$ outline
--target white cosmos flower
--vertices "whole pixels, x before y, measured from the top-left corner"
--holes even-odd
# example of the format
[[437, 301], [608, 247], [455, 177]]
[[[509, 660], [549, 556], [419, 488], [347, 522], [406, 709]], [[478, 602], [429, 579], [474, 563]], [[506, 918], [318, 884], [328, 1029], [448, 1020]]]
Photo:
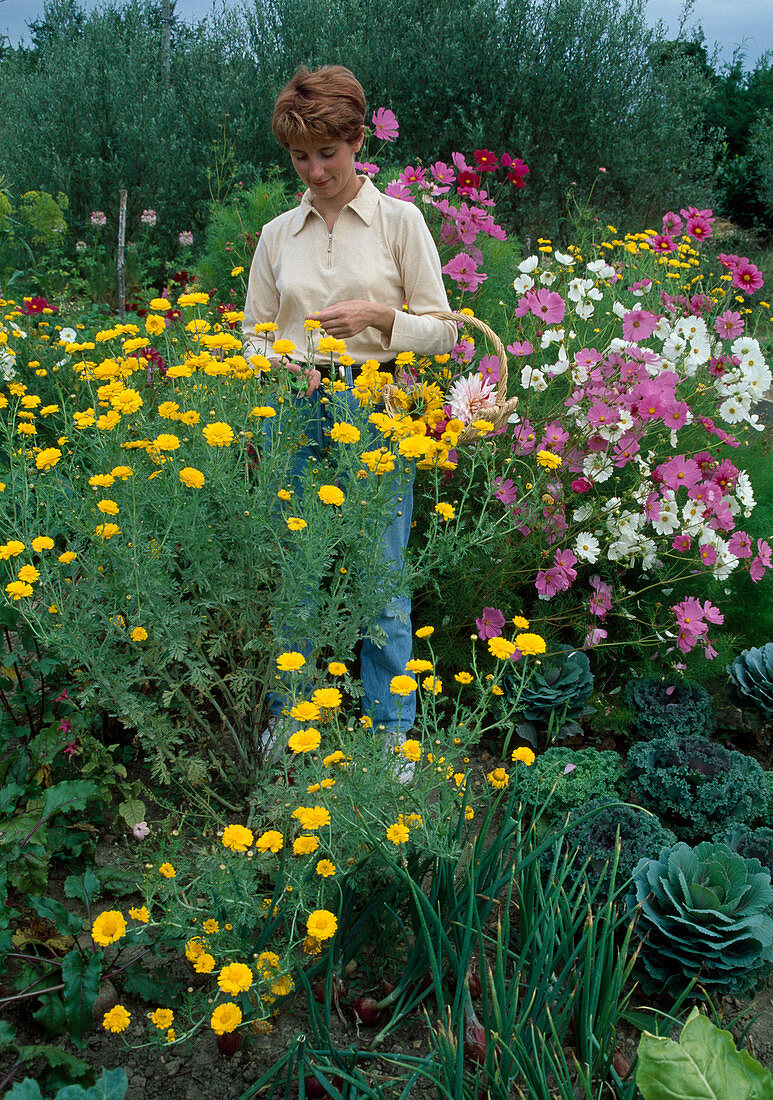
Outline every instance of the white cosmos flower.
[[660, 503], [660, 515], [658, 519], [652, 521], [652, 525], [657, 534], [664, 535], [670, 535], [680, 528], [679, 510], [674, 498], [664, 497]]
[[577, 317], [583, 320], [589, 320], [593, 315], [595, 311], [595, 308], [589, 299], [584, 299], [576, 304], [574, 307], [574, 311]]
[[540, 276], [540, 281], [542, 285], [547, 286], [551, 286], [555, 281], [557, 277], [555, 273], [551, 271], [544, 271]]
[[612, 475], [614, 468], [611, 460], [606, 454], [600, 453], [593, 453], [585, 457], [583, 464], [583, 474], [595, 482], [602, 483], [608, 480]]
[[600, 551], [600, 544], [597, 538], [595, 538], [591, 532], [585, 531], [581, 531], [576, 538], [574, 546], [574, 553], [578, 559], [591, 563], [595, 563], [598, 559]]
[[719, 415], [729, 424], [734, 424], [748, 419], [751, 407], [751, 400], [749, 396], [744, 394], [730, 397], [721, 404], [718, 410]]
[[544, 392], [547, 388], [547, 382], [545, 376], [542, 371], [527, 364], [521, 371], [521, 386], [525, 389], [532, 389], [538, 392]]
[[546, 348], [555, 343], [560, 343], [563, 341], [565, 334], [564, 328], [548, 328], [542, 335], [540, 343], [541, 348]]
[[10, 352], [0, 347], [0, 378], [7, 380], [16, 377], [15, 364], [15, 356]]
[[514, 280], [513, 285], [514, 289], [518, 295], [522, 295], [534, 287], [534, 280], [527, 274], [520, 275]]
[[531, 274], [537, 269], [539, 262], [539, 257], [535, 255], [527, 258], [518, 265], [518, 270], [523, 274]]
[[559, 251], [554, 251], [554, 257], [556, 261], [564, 266], [572, 266], [575, 262], [573, 255], [562, 253]]
[[573, 521], [577, 523], [583, 523], [592, 516], [594, 508], [589, 504], [584, 504], [579, 506], [573, 511], [572, 516]]
[[602, 279], [608, 279], [615, 275], [615, 269], [608, 264], [604, 259], [598, 259], [587, 264], [587, 270]]
[[748, 475], [745, 471], [741, 471], [738, 476], [736, 483], [735, 490], [736, 497], [744, 508], [744, 516], [748, 517], [755, 506], [755, 500], [751, 482]]
[[77, 334], [75, 330], [68, 327], [60, 329], [60, 340], [67, 343], [72, 343], [77, 341]]

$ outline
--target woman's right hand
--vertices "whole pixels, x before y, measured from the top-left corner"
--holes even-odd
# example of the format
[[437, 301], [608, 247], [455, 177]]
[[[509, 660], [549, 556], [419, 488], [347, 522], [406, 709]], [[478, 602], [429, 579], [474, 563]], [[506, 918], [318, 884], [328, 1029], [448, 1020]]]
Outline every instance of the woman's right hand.
[[321, 386], [321, 372], [315, 368], [308, 370], [306, 367], [287, 359], [274, 356], [270, 356], [269, 361], [273, 367], [283, 367], [300, 378], [304, 378], [308, 383], [308, 387], [304, 396], [309, 396]]

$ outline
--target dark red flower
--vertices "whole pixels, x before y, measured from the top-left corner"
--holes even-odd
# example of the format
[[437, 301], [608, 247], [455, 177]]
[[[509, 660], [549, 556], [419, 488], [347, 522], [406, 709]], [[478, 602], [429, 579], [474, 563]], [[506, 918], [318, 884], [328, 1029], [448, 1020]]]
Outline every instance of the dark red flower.
[[488, 150], [476, 150], [474, 154], [477, 167], [483, 172], [494, 171], [498, 166], [499, 162], [497, 156], [492, 152]]

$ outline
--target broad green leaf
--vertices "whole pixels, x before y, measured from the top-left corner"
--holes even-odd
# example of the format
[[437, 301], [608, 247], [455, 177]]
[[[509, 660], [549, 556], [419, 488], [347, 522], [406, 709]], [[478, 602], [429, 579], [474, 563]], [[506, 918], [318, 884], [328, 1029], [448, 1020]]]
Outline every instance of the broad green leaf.
[[91, 870], [87, 870], [82, 876], [72, 875], [65, 880], [64, 887], [64, 892], [67, 897], [74, 899], [82, 900], [88, 907], [94, 899], [100, 888], [99, 880]]
[[0, 1052], [13, 1042], [15, 1034], [14, 1028], [6, 1021], [0, 1021]]
[[92, 801], [101, 797], [101, 793], [97, 784], [88, 780], [61, 781], [47, 789], [44, 795], [42, 816], [47, 819], [58, 811], [84, 810], [88, 802]]
[[718, 1029], [694, 1007], [682, 1031], [679, 1042], [644, 1032], [639, 1043], [636, 1083], [645, 1100], [738, 1100], [773, 1100], [773, 1076], [745, 1051], [737, 1051], [730, 1032]]
[[120, 803], [118, 807], [118, 812], [130, 828], [145, 820], [146, 812], [145, 804], [140, 799], [130, 799]]
[[67, 1017], [67, 1028], [76, 1045], [82, 1045], [83, 1037], [93, 1026], [93, 1007], [98, 993], [102, 969], [103, 954], [95, 951], [86, 961], [78, 950], [74, 948], [62, 961], [62, 975], [64, 983], [63, 999]]
[[56, 1100], [123, 1100], [128, 1087], [128, 1080], [125, 1073], [121, 1068], [105, 1070], [95, 1084], [88, 1089], [84, 1089], [78, 1085], [67, 1086], [58, 1092]]
[[42, 1095], [38, 1085], [32, 1078], [25, 1078], [24, 1081], [15, 1084], [5, 1096], [5, 1100], [42, 1100]]
[[26, 894], [43, 892], [47, 887], [49, 863], [48, 856], [43, 848], [37, 845], [26, 845], [21, 853], [8, 869], [8, 881], [20, 892]]
[[80, 933], [84, 922], [59, 902], [49, 897], [31, 896], [28, 901], [32, 908], [42, 917], [50, 921], [55, 925], [57, 932], [64, 935]]
[[81, 1077], [87, 1074], [91, 1068], [88, 1063], [54, 1046], [35, 1044], [35, 1045], [18, 1047], [18, 1058], [23, 1061], [32, 1061], [38, 1058], [45, 1060], [51, 1067], [62, 1067], [66, 1070], [69, 1077]]
[[46, 994], [41, 1000], [41, 1006], [32, 1014], [34, 1019], [41, 1024], [48, 1034], [60, 1034], [65, 1030], [66, 1022], [66, 1013], [61, 998], [55, 994]]

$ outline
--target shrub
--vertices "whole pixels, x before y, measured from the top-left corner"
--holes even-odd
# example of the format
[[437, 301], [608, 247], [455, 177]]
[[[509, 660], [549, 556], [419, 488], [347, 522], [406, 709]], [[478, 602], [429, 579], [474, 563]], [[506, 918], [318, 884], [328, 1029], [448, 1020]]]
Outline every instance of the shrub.
[[744, 650], [732, 663], [728, 668], [734, 694], [743, 702], [758, 708], [767, 720], [773, 719], [773, 641], [764, 646]]
[[553, 820], [604, 795], [621, 795], [625, 789], [622, 760], [616, 752], [595, 750], [591, 748], [575, 750], [555, 747], [543, 752], [528, 769], [520, 769], [516, 772], [524, 802], [536, 806], [547, 798], [554, 784], [555, 788], [547, 801], [546, 816]]
[[[620, 848], [617, 876], [619, 883], [630, 878], [636, 865], [644, 858], [656, 858], [661, 849], [676, 843], [676, 835], [663, 825], [655, 815], [639, 807], [621, 803], [605, 794], [570, 812], [568, 829], [564, 843], [577, 849], [577, 860], [583, 864], [589, 860], [589, 876], [594, 879], [603, 874], [605, 865], [612, 860], [619, 839]], [[592, 810], [595, 814], [585, 822], [572, 824], [577, 818]]]
[[635, 715], [633, 731], [643, 740], [666, 736], [683, 737], [697, 735], [708, 737], [714, 730], [716, 722], [712, 701], [706, 690], [699, 685], [684, 683], [673, 684], [661, 679], [647, 677], [628, 682], [625, 691], [627, 701]]
[[700, 840], [712, 835], [723, 822], [755, 823], [764, 815], [768, 802], [768, 788], [762, 768], [754, 759], [697, 736], [682, 739], [658, 738], [632, 746], [628, 758], [628, 774], [631, 784], [646, 807], [656, 813], [681, 839]]
[[639, 907], [636, 931], [642, 941], [641, 959], [647, 972], [662, 987], [678, 989], [684, 982], [696, 977], [710, 992], [746, 994], [758, 987], [769, 973], [773, 959], [773, 919], [764, 912], [773, 900], [770, 873], [755, 859], [744, 859], [725, 845], [702, 842], [693, 849], [683, 842], [662, 850], [658, 859], [643, 859], [634, 871], [634, 890], [628, 897], [629, 910]]

